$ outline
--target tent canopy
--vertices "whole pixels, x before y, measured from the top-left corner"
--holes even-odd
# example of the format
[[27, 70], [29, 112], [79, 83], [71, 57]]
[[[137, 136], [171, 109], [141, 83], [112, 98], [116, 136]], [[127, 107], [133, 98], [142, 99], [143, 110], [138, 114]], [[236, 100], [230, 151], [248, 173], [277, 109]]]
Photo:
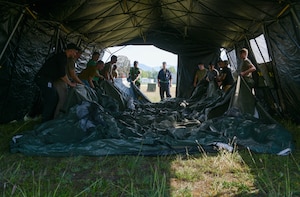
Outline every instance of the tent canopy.
[[[159, 48], [178, 54], [178, 60], [176, 96], [180, 98], [189, 98], [193, 90], [192, 83], [197, 64], [201, 61], [207, 65], [210, 62], [216, 62], [220, 57], [220, 48], [225, 48], [231, 64], [237, 68], [239, 64], [238, 51], [245, 46], [250, 52], [249, 57], [260, 72], [260, 66], [266, 67], [263, 81], [271, 77], [272, 87], [267, 84], [259, 97], [267, 100], [266, 106], [286, 115], [300, 122], [300, 83], [299, 78], [300, 66], [300, 2], [296, 0], [244, 0], [240, 1], [232, 0], [114, 0], [64, 0], [20, 0], [0, 1], [0, 50], [0, 122], [6, 122], [17, 119], [23, 118], [34, 103], [37, 88], [33, 84], [34, 76], [50, 53], [56, 52], [64, 47], [67, 42], [74, 42], [91, 52], [95, 50], [103, 50], [108, 47], [132, 44], [152, 44]], [[262, 33], [266, 39], [266, 43], [271, 62], [264, 62], [264, 65], [258, 65], [252, 52], [249, 40], [261, 35]]]
[[262, 31], [262, 25], [276, 21], [290, 5], [287, 1], [270, 0], [266, 1], [256, 0], [246, 0], [237, 2], [234, 0], [218, 1], [204, 0], [199, 1], [191, 0], [120, 0], [94, 1], [72, 0], [65, 1], [53, 0], [34, 1], [30, 8], [36, 10], [37, 14], [44, 18], [58, 22], [64, 26], [69, 34], [79, 33], [87, 42], [99, 44], [103, 48], [131, 43], [132, 44], [153, 44], [168, 51], [176, 53], [189, 52], [198, 52], [202, 47], [231, 48], [235, 46], [233, 45], [248, 37], [253, 37], [259, 35]]

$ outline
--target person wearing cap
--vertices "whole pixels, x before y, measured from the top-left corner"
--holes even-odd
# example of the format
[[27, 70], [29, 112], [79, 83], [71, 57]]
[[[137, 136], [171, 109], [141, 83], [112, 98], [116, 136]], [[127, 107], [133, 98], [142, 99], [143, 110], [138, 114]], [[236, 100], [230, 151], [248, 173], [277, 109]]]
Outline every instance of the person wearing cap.
[[[53, 82], [54, 85], [57, 90], [59, 99], [58, 101], [54, 115], [54, 119], [55, 118], [62, 112], [65, 112], [64, 106], [68, 96], [68, 87], [64, 80], [59, 79]], [[79, 49], [76, 53], [76, 54], [75, 58], [68, 58], [67, 64], [66, 67], [66, 72], [69, 79], [73, 82], [74, 82], [78, 84], [82, 84], [83, 86], [83, 83], [78, 77], [75, 71], [75, 61], [80, 57], [82, 53], [81, 49]]]
[[166, 91], [166, 97], [171, 97], [170, 93], [170, 89], [171, 85], [172, 75], [170, 71], [166, 68], [166, 62], [163, 62], [162, 65], [162, 69], [159, 71], [157, 79], [158, 85], [158, 86], [160, 89], [160, 97], [162, 102], [164, 99], [164, 94]]
[[70, 81], [67, 75], [66, 70], [67, 63], [69, 58], [75, 58], [76, 54], [79, 49], [75, 44], [71, 43], [67, 45], [66, 51], [55, 54], [46, 60], [37, 74], [35, 80], [37, 84], [40, 89], [42, 102], [43, 106], [42, 117], [42, 122], [45, 122], [54, 118], [54, 116], [59, 97], [57, 89], [54, 85], [54, 82], [58, 80], [62, 80], [65, 84], [75, 88], [76, 83]]
[[225, 92], [233, 85], [234, 81], [231, 70], [228, 66], [228, 60], [224, 60], [219, 63], [221, 71], [221, 73], [218, 79], [221, 83], [222, 90]]

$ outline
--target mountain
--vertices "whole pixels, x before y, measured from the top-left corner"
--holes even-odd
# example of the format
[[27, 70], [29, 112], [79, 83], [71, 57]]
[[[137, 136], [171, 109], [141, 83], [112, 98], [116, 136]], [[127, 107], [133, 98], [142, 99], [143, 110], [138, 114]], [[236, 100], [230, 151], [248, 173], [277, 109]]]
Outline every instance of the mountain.
[[[146, 71], [154, 71], [152, 70], [156, 71], [159, 71], [162, 67], [161, 66], [151, 67], [142, 63], [139, 63], [138, 66], [141, 70]], [[173, 66], [175, 69], [177, 72], [177, 67], [175, 66]], [[172, 67], [172, 65], [168, 65], [168, 67]]]
[[139, 62], [138, 66], [141, 70], [146, 71], [154, 71], [152, 70], [157, 71], [161, 68], [157, 67], [151, 67], [147, 65], [140, 63]]

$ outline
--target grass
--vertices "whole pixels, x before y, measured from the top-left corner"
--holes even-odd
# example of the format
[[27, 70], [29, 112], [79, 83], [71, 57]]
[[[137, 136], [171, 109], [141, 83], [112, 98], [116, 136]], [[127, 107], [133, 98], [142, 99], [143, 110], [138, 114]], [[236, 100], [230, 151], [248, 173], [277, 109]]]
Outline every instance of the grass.
[[[23, 131], [32, 129], [39, 121], [29, 120], [0, 125], [0, 196], [6, 197], [11, 196], [56, 196], [63, 197], [75, 196], [79, 197], [86, 196], [132, 196], [137, 197], [141, 196], [158, 197], [221, 196], [284, 196], [289, 197], [300, 196], [300, 155], [299, 146], [293, 154], [284, 157], [274, 155], [258, 154], [236, 147], [233, 153], [220, 150], [216, 153], [204, 153], [199, 151], [199, 154], [149, 157], [137, 156], [117, 156], [95, 157], [78, 156], [74, 157], [48, 157], [28, 156], [20, 154], [10, 154], [9, 149], [9, 143], [12, 136]], [[297, 143], [299, 138], [300, 128], [290, 122], [281, 123], [294, 135]]]
[[1, 136], [0, 177], [0, 195], [5, 196], [154, 196], [187, 196], [300, 196], [300, 154], [298, 150], [291, 155], [283, 157], [274, 155], [255, 154], [245, 150], [235, 150], [233, 154], [221, 150], [217, 153], [201, 153], [194, 155], [180, 155], [155, 157], [125, 156], [87, 157], [83, 156], [71, 157], [47, 157], [27, 156], [20, 154], [9, 154], [9, 141], [14, 134], [34, 127], [39, 121], [28, 121], [26, 122], [17, 122], [4, 125], [0, 125]]
[[[141, 84], [141, 87], [140, 88], [142, 92], [146, 95], [151, 102], [156, 103], [154, 102], [159, 102], [160, 100], [159, 89], [160, 88], [156, 85], [155, 91], [147, 91], [148, 87], [147, 84]], [[172, 87], [170, 87], [170, 93], [173, 98], [176, 96], [176, 85], [172, 84]]]

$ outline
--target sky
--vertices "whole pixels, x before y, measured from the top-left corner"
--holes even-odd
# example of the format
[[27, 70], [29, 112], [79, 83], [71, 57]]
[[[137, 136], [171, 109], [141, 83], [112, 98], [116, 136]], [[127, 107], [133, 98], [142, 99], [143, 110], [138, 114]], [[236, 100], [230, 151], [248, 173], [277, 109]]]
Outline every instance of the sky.
[[103, 58], [102, 60], [105, 62], [109, 61], [110, 56], [113, 55], [122, 55], [127, 56], [131, 63], [132, 65], [135, 60], [141, 63], [151, 67], [156, 67], [161, 66], [163, 61], [167, 62], [168, 67], [169, 66], [173, 66], [177, 67], [177, 55], [160, 49], [152, 45], [134, 45], [136, 46], [130, 45], [126, 45], [128, 46], [117, 47], [113, 47], [107, 48]]

